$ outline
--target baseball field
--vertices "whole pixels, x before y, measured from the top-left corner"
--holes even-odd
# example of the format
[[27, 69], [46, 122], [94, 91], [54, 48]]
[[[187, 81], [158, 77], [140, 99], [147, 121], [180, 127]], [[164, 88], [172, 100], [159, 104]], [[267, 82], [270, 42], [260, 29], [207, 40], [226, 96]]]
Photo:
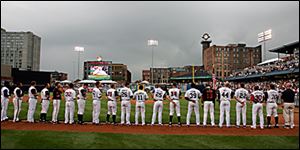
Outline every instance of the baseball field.
[[[88, 123], [85, 125], [63, 125], [64, 115], [64, 101], [62, 101], [60, 106], [59, 119], [62, 124], [38, 123], [33, 124], [24, 122], [12, 123], [11, 120], [13, 116], [13, 104], [9, 102], [8, 116], [10, 121], [1, 123], [1, 148], [24, 148], [28, 149], [43, 148], [93, 148], [155, 148], [173, 148], [218, 149], [234, 149], [238, 148], [243, 149], [273, 149], [277, 148], [288, 149], [299, 149], [299, 115], [298, 107], [295, 113], [295, 118], [296, 128], [292, 129], [285, 129], [281, 127], [278, 129], [273, 128], [261, 130], [260, 129], [252, 130], [249, 126], [245, 129], [242, 128], [238, 129], [233, 126], [230, 128], [213, 128], [209, 127], [205, 128], [202, 127], [198, 128], [194, 126], [188, 127], [184, 126], [180, 127], [175, 126], [169, 127], [167, 126], [169, 119], [169, 102], [165, 101], [164, 105], [163, 118], [164, 126], [120, 126], [106, 125], [102, 124], [98, 126]], [[85, 108], [84, 121], [91, 122], [92, 118], [92, 106], [91, 95], [89, 95]], [[101, 104], [100, 122], [104, 124], [107, 110], [107, 100], [103, 98]], [[187, 100], [181, 99], [181, 119], [183, 124], [185, 124], [187, 111]], [[153, 103], [150, 99], [146, 105], [146, 123], [149, 124], [151, 120]], [[25, 97], [19, 119], [26, 120], [28, 105], [27, 100]], [[235, 125], [235, 101], [231, 101], [231, 124]], [[247, 125], [251, 125], [251, 106], [248, 102], [247, 109]], [[219, 123], [219, 105], [216, 101], [215, 112], [215, 123]], [[38, 121], [41, 108], [40, 102], [38, 102], [34, 118]], [[131, 122], [134, 122], [134, 116], [135, 106], [133, 101], [131, 112]], [[51, 120], [52, 106], [51, 104], [47, 115], [47, 120]], [[117, 122], [120, 122], [120, 103], [118, 103]], [[280, 107], [279, 112], [280, 126], [283, 122], [282, 111]], [[203, 108], [200, 107], [200, 111], [201, 125], [203, 121]], [[195, 115], [193, 114], [191, 120], [191, 124], [195, 123]], [[177, 119], [175, 116], [172, 122], [177, 123]], [[77, 114], [74, 119], [77, 120]], [[211, 121], [208, 118], [208, 123]], [[265, 108], [264, 115], [266, 115]]]

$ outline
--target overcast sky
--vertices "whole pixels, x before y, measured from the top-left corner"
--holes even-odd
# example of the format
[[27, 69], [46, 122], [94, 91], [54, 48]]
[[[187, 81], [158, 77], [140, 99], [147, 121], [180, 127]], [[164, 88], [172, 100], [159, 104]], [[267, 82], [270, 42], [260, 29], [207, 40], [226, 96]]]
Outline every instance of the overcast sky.
[[[128, 69], [132, 72], [132, 79], [135, 80], [141, 79], [142, 69], [148, 69], [151, 65], [151, 48], [147, 47], [147, 39], [152, 38], [159, 40], [159, 46], [154, 49], [154, 67], [158, 67], [181, 66], [193, 64], [198, 65], [202, 64], [202, 49], [200, 43], [202, 34], [208, 32], [211, 36], [212, 44], [221, 45], [225, 45], [232, 43], [244, 42], [249, 46], [258, 46], [257, 37], [258, 33], [271, 28], [274, 38], [266, 43], [268, 49], [276, 47], [299, 40], [299, 2], [5, 2], [1, 1], [1, 27], [9, 31], [31, 31], [42, 38], [41, 55], [41, 70], [56, 70], [68, 73], [71, 80], [77, 77], [77, 54], [73, 50], [76, 45], [85, 47], [85, 51], [81, 56], [81, 63], [85, 60], [95, 60], [98, 55], [102, 56], [104, 60], [110, 60], [116, 63], [123, 63], [128, 65]], [[269, 58], [277, 57], [277, 55], [267, 53]]]

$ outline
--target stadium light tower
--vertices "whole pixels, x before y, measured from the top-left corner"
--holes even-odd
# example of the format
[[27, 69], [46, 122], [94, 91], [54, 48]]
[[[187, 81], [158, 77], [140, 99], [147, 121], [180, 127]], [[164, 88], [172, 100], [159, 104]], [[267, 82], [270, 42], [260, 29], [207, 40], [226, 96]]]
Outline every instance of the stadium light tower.
[[272, 39], [272, 30], [270, 29], [268, 30], [267, 30], [258, 34], [258, 41], [259, 43], [263, 42], [264, 45], [263, 58], [262, 62], [266, 60], [266, 41]]
[[148, 41], [148, 46], [151, 46], [152, 48], [152, 64], [151, 68], [152, 66], [151, 75], [151, 82], [153, 85], [153, 59], [154, 47], [157, 46], [158, 46], [158, 40], [155, 40], [151, 39], [149, 40]]
[[76, 46], [75, 48], [74, 46], [74, 51], [77, 51], [78, 53], [78, 78], [79, 80], [79, 76], [80, 64], [80, 52], [84, 52], [84, 47]]

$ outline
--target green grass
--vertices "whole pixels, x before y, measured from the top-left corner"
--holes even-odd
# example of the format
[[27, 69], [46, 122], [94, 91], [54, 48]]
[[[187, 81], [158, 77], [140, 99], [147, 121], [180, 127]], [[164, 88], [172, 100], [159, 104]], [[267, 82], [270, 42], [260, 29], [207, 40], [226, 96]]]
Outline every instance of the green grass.
[[[89, 93], [85, 108], [84, 121], [92, 122], [92, 102], [90, 93]], [[184, 123], [186, 122], [187, 109], [188, 105], [187, 101], [183, 99], [180, 100], [181, 110], [181, 122]], [[107, 102], [106, 98], [101, 100], [101, 105], [100, 122], [105, 122], [106, 118], [107, 110]], [[146, 123], [150, 123], [152, 118], [153, 106], [153, 104], [146, 104]], [[230, 119], [231, 124], [235, 124], [236, 120], [236, 112], [235, 107], [236, 103], [233, 99], [231, 102], [231, 112]], [[163, 123], [168, 123], [169, 121], [169, 102], [166, 104], [164, 104], [163, 109]], [[20, 119], [25, 120], [27, 119], [28, 103], [23, 102], [22, 105], [22, 109], [20, 115]], [[248, 103], [247, 104], [247, 124], [251, 124], [252, 120], [251, 119], [252, 115], [251, 114], [252, 109], [252, 105]], [[65, 101], [61, 101], [60, 106], [59, 116], [59, 120], [64, 120]], [[215, 123], [219, 123], [219, 104], [220, 103], [216, 102], [215, 111]], [[38, 102], [34, 117], [38, 121], [41, 109], [41, 104], [42, 103]], [[13, 117], [13, 103], [9, 103], [8, 112], [8, 116], [11, 120]], [[51, 121], [53, 108], [52, 109], [53, 104], [51, 102], [48, 112], [47, 116], [47, 120]], [[121, 110], [120, 102], [118, 100], [117, 111], [117, 122], [120, 122], [120, 118]], [[134, 122], [135, 106], [136, 105], [131, 105], [131, 122]], [[204, 108], [200, 107], [200, 118], [201, 124], [203, 121], [203, 109]], [[191, 119], [191, 123], [195, 123], [195, 115], [193, 112]], [[75, 114], [77, 114], [77, 101], [75, 104]], [[173, 122], [177, 122], [177, 118], [175, 117], [174, 116]], [[266, 110], [264, 107], [264, 115], [266, 118]], [[278, 113], [282, 113], [282, 109], [278, 109]], [[208, 113], [208, 123], [210, 123], [210, 118]], [[77, 120], [77, 115], [75, 115], [75, 120]]]
[[204, 149], [259, 149], [299, 149], [299, 137], [271, 136], [208, 136], [186, 135], [152, 135], [130, 134], [118, 134], [104, 133], [74, 132], [40, 131], [23, 131], [5, 130], [1, 130], [1, 148], [6, 149], [24, 148], [29, 149], [79, 149], [83, 148], [90, 149], [126, 149], [130, 148], [135, 149], [157, 149], [166, 148], [177, 149], [181, 148]]

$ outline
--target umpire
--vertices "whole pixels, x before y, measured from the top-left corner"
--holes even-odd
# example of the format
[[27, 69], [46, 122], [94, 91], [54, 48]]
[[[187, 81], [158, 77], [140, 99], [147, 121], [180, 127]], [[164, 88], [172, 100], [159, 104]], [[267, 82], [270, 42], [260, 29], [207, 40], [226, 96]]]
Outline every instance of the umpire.
[[283, 101], [283, 115], [285, 122], [284, 128], [288, 129], [291, 128], [291, 129], [294, 128], [294, 110], [295, 94], [293, 90], [291, 90], [291, 85], [292, 84], [288, 83], [286, 85], [286, 90], [283, 92], [281, 97]]

